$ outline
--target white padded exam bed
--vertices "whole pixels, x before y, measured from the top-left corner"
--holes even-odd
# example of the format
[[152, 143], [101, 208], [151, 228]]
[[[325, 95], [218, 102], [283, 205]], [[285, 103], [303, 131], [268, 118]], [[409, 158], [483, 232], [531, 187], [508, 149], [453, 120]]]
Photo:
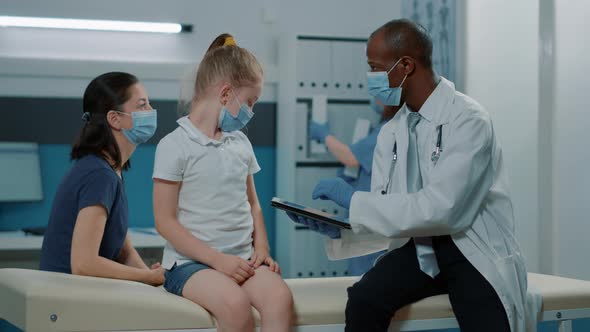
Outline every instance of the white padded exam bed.
[[[139, 283], [20, 269], [0, 269], [0, 317], [20, 328], [29, 332], [69, 331], [215, 331], [215, 321], [206, 310], [188, 300], [169, 294], [164, 290]], [[337, 278], [295, 279], [286, 280], [294, 296], [297, 320], [297, 331], [310, 331], [327, 332], [343, 330], [346, 295], [346, 288], [353, 284], [356, 278]], [[571, 332], [571, 319], [590, 317], [590, 282], [546, 275], [529, 274], [529, 284], [543, 296], [543, 306], [540, 321], [559, 321], [560, 332]], [[404, 308], [394, 316], [390, 330], [413, 331], [458, 327], [446, 294], [425, 299]]]

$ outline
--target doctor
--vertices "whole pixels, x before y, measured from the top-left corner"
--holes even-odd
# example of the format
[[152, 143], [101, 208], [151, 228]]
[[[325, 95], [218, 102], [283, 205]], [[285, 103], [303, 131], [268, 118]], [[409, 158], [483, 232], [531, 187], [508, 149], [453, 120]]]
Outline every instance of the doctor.
[[402, 109], [381, 129], [375, 151], [372, 171], [371, 192], [354, 191], [350, 185], [338, 178], [319, 181], [312, 198], [329, 199], [350, 210], [351, 231], [341, 231], [333, 226], [290, 215], [292, 219], [328, 236], [325, 249], [332, 260], [368, 254], [388, 247], [390, 251], [379, 259], [374, 267], [349, 289], [346, 310], [346, 331], [386, 331], [393, 313], [404, 306], [430, 296], [447, 293], [462, 332], [530, 331], [535, 329], [535, 315], [540, 306], [527, 305], [527, 281], [525, 264], [514, 236], [513, 212], [501, 151], [489, 114], [474, 100], [456, 91], [453, 83], [437, 75], [432, 68], [432, 41], [423, 27], [406, 20], [392, 20], [371, 34], [367, 47], [367, 58], [372, 71], [367, 74], [369, 92], [386, 105], [403, 105]]

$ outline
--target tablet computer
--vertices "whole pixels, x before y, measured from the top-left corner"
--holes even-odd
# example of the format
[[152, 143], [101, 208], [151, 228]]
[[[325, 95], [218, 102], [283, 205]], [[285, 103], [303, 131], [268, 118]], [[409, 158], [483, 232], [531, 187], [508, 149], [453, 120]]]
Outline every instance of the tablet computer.
[[286, 201], [276, 197], [271, 200], [271, 206], [275, 208], [279, 209], [309, 218], [318, 221], [330, 224], [338, 227], [342, 229], [351, 229], [350, 225], [344, 218], [328, 213], [312, 208], [307, 207], [294, 203]]

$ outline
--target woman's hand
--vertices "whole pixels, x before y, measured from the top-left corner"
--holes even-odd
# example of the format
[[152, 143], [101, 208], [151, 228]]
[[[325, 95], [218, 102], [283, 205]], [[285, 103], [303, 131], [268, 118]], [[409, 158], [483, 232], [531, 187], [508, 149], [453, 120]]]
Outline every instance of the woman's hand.
[[150, 270], [146, 270], [146, 276], [144, 282], [145, 283], [154, 286], [159, 286], [163, 284], [165, 280], [164, 273], [165, 273], [165, 269], [159, 265], [161, 263], [157, 263], [153, 265], [152, 266]]

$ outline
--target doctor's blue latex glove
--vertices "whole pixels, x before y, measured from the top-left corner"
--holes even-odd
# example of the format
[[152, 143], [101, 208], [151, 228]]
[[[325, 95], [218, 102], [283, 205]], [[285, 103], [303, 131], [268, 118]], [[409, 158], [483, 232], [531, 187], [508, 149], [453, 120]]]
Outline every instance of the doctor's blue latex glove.
[[349, 209], [352, 196], [355, 191], [353, 187], [341, 178], [331, 178], [322, 180], [317, 184], [312, 194], [313, 199], [331, 200], [340, 206], [344, 208]]
[[317, 221], [301, 216], [288, 212], [287, 213], [288, 217], [294, 222], [308, 227], [312, 230], [321, 234], [327, 236], [332, 239], [337, 239], [341, 237], [340, 229], [332, 225]]
[[325, 138], [329, 135], [329, 128], [327, 123], [325, 124], [320, 124], [316, 122], [312, 121], [309, 126], [309, 135], [310, 139], [320, 141], [318, 142], [323, 143], [325, 142]]

